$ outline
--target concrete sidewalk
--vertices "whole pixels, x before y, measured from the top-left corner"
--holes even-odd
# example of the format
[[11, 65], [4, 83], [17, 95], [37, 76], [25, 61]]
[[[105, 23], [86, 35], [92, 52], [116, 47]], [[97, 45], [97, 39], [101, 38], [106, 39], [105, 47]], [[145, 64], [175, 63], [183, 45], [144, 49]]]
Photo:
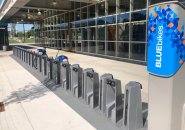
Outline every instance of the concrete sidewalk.
[[0, 52], [0, 102], [5, 102], [5, 111], [0, 113], [0, 130], [32, 130], [30, 129], [39, 130], [69, 130], [73, 129], [78, 130], [91, 130], [96, 129], [84, 119], [58, 97], [27, 71], [15, 61], [11, 57], [7, 56], [12, 52]]

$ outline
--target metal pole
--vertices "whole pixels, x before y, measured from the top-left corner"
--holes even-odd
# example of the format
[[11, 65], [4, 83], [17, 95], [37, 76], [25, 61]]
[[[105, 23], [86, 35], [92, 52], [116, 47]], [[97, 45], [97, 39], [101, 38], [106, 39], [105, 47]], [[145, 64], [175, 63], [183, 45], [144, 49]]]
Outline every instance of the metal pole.
[[23, 26], [24, 36], [24, 44], [25, 42], [25, 27], [23, 22]]

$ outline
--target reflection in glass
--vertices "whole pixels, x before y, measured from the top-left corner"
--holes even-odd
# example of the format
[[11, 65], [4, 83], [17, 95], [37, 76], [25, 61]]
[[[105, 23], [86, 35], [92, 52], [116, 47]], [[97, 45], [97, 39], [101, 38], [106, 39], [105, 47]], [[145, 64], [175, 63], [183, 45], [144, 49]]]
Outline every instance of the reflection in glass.
[[118, 17], [118, 23], [130, 22], [129, 21], [129, 15], [130, 17], [129, 13], [124, 13], [126, 14], [119, 14]]
[[81, 27], [81, 21], [75, 21], [75, 28], [77, 28]]
[[[160, 3], [170, 1], [175, 1], [173, 0], [149, 0], [149, 5]], [[184, 0], [179, 0], [182, 1]]]
[[92, 28], [89, 28], [89, 40], [96, 40], [96, 31], [94, 27], [90, 27]]
[[88, 52], [88, 41], [83, 41], [82, 43], [83, 47], [82, 45], [82, 51], [84, 52]]
[[94, 41], [90, 41], [89, 44], [89, 52], [92, 53], [96, 53], [96, 42]]
[[105, 16], [105, 2], [101, 2], [103, 3], [98, 4], [98, 16]]
[[141, 10], [143, 11], [132, 12], [131, 15], [131, 21], [137, 21], [146, 20], [146, 10]]
[[70, 22], [73, 21], [74, 21], [74, 12], [70, 12]]
[[98, 42], [98, 54], [106, 55], [105, 54], [105, 42]]
[[80, 10], [75, 10], [75, 20], [80, 20]]
[[129, 41], [129, 24], [121, 24], [119, 25], [118, 26], [118, 41]]
[[[133, 0], [133, 5], [132, 3], [133, 7], [133, 10], [143, 9], [147, 7], [146, 6], [147, 0]], [[154, 1], [156, 0], [152, 0]]]
[[119, 0], [120, 2], [119, 8], [120, 12], [128, 12], [130, 9], [130, 0]]
[[81, 41], [82, 39], [81, 29], [76, 29], [76, 39], [77, 41]]
[[145, 43], [131, 43], [131, 59], [133, 59], [138, 60], [145, 61]]
[[102, 18], [97, 18], [97, 25], [104, 25], [105, 23], [105, 17], [100, 17]]
[[88, 26], [95, 26], [95, 19], [88, 19]]
[[62, 40], [62, 48], [64, 48], [65, 50], [66, 46], [66, 40]]
[[114, 56], [115, 56], [115, 50], [116, 46], [115, 48], [116, 44], [115, 42], [107, 42], [107, 55]]
[[98, 40], [105, 40], [105, 27], [98, 27]]
[[135, 25], [134, 24], [130, 24], [132, 25], [132, 27], [131, 41], [145, 41], [146, 39], [146, 23], [139, 23]]
[[88, 40], [88, 32], [87, 28], [83, 28], [82, 31], [82, 40]]
[[66, 37], [65, 30], [61, 30], [61, 37], [62, 39], [66, 39]]
[[111, 14], [115, 14], [116, 12], [116, 0], [108, 0], [108, 14], [110, 15]]
[[81, 19], [87, 19], [87, 7], [83, 8], [82, 7], [81, 14]]
[[108, 34], [107, 39], [109, 41], [116, 41], [116, 25], [110, 25], [112, 26], [107, 26], [107, 36]]
[[129, 56], [129, 43], [119, 42], [117, 44], [118, 48], [117, 46], [118, 50], [117, 54], [119, 56], [117, 57], [128, 58]]
[[81, 20], [81, 27], [86, 27], [87, 25], [87, 20]]
[[72, 41], [72, 50], [75, 51], [75, 41]]
[[112, 16], [110, 16], [106, 17], [106, 23], [108, 24], [112, 24], [116, 23], [116, 16], [114, 15]]
[[88, 18], [95, 18], [95, 5], [90, 6], [88, 7], [89, 11], [88, 10], [89, 15], [88, 13]]
[[76, 51], [81, 51], [81, 41], [76, 41]]

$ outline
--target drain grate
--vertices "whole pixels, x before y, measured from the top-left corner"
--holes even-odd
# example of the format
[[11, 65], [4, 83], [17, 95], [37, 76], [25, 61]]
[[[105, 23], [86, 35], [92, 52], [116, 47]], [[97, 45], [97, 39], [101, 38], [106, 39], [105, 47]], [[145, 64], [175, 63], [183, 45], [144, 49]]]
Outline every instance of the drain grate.
[[5, 107], [3, 102], [0, 102], [0, 112], [4, 112], [5, 111]]

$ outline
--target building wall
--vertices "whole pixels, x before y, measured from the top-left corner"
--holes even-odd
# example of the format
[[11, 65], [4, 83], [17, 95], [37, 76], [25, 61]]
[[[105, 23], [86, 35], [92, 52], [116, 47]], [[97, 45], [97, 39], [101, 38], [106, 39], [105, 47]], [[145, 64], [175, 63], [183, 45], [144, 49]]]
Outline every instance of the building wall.
[[134, 61], [138, 61], [142, 63], [146, 63], [147, 33], [146, 29], [147, 23], [147, 10], [148, 0], [106, 0], [106, 1], [93, 5], [75, 2], [73, 6], [74, 11], [64, 13], [55, 11], [47, 11], [43, 14], [45, 18], [43, 24], [35, 24], [36, 39], [36, 43], [40, 44], [44, 44], [46, 46], [56, 48], [60, 47], [64, 50], [71, 50], [77, 52], [86, 54], [90, 54], [126, 60]]

